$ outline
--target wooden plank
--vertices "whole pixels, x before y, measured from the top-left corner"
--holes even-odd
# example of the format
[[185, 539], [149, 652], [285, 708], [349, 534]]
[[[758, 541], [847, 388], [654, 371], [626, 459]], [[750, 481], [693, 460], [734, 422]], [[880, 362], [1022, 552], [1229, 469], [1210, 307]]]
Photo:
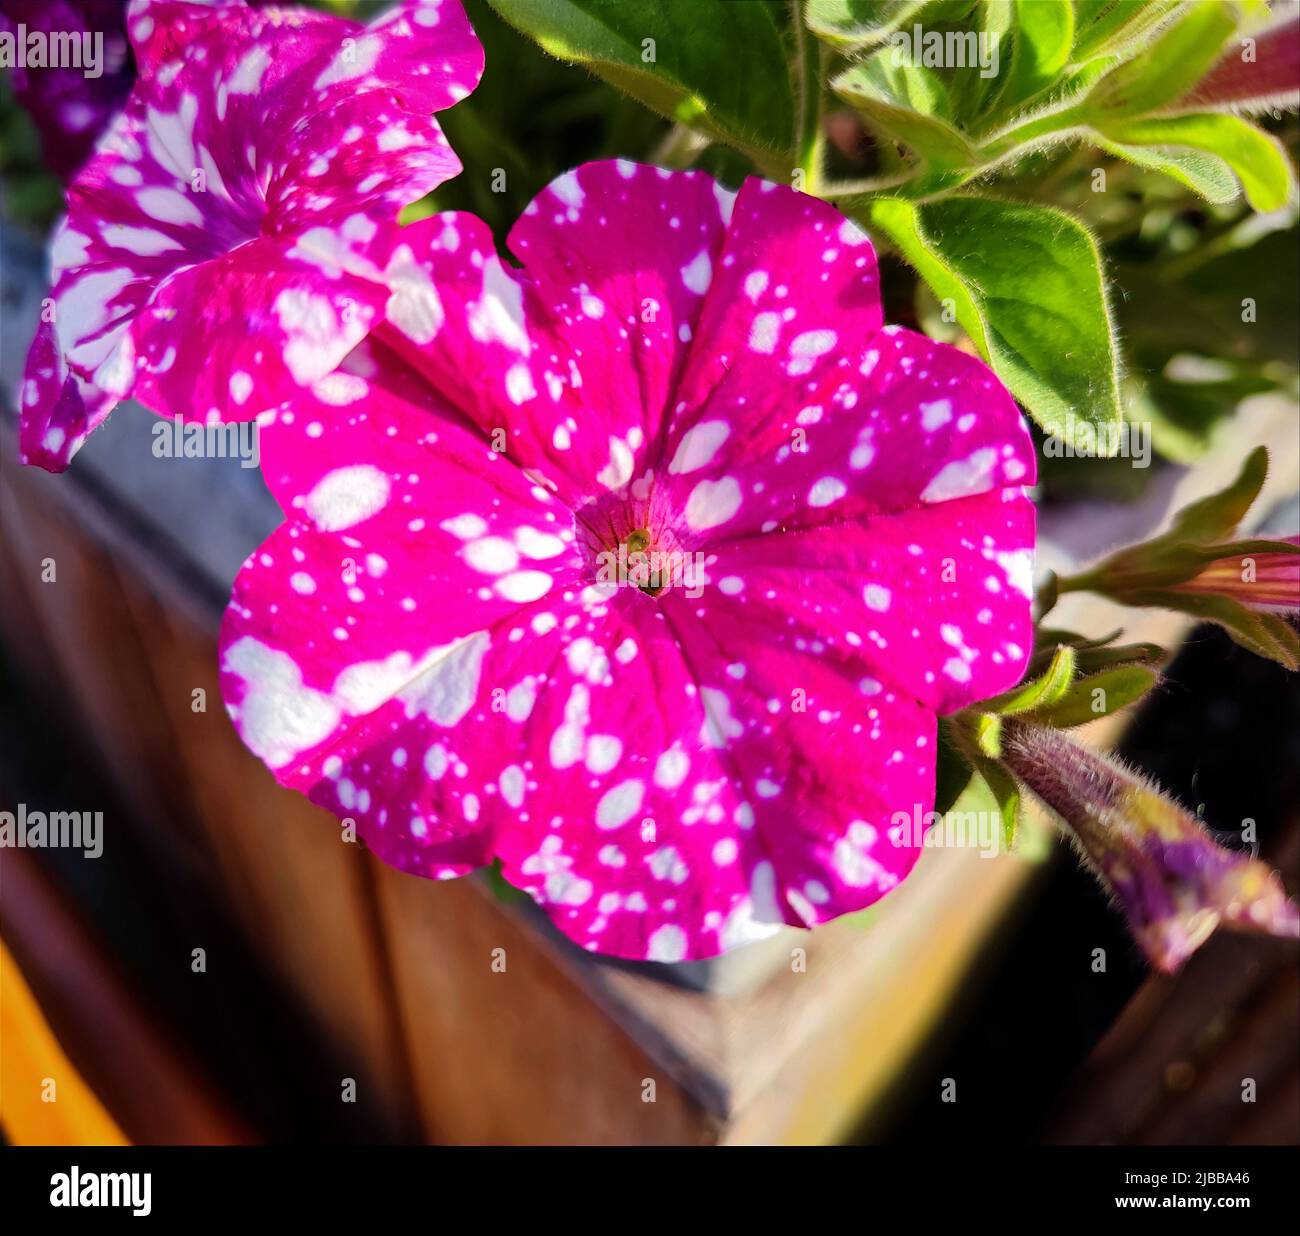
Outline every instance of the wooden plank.
[[9, 538], [9, 529], [17, 526], [19, 509], [17, 497], [6, 482], [5, 470], [0, 466], [0, 639], [9, 647], [22, 653], [12, 668], [23, 680], [28, 689], [39, 689], [47, 696], [59, 689], [59, 671], [32, 594], [39, 585], [39, 580], [31, 579]]
[[[278, 786], [262, 764], [245, 749], [227, 720], [218, 689], [216, 654], [212, 639], [144, 595], [132, 591], [129, 601], [140, 631], [149, 633], [147, 672], [156, 689], [158, 709], [172, 731], [166, 750], [193, 793], [194, 807], [182, 826], [198, 828], [214, 858], [217, 880], [247, 935], [311, 1012], [362, 1089], [379, 1095], [378, 1110], [386, 1117], [387, 1133], [398, 1140], [413, 1130], [409, 1074], [400, 1036], [384, 940], [379, 930], [369, 866], [360, 846], [342, 841], [339, 822], [301, 797]], [[203, 692], [205, 711], [193, 711], [194, 691]]]
[[[390, 1135], [399, 1139], [414, 1128], [407, 1072], [368, 869], [357, 847], [341, 843], [336, 820], [280, 787], [238, 740], [219, 701], [213, 636], [149, 595], [120, 571], [112, 554], [35, 496], [62, 482], [18, 472], [6, 477], [6, 488], [22, 517], [5, 522], [3, 538], [24, 579], [55, 658], [66, 699], [76, 699], [75, 721], [131, 809], [130, 819], [112, 823], [144, 831], [143, 842], [164, 869], [178, 859], [159, 852], [160, 845], [184, 854], [184, 860], [204, 870], [247, 934], [313, 1015], [355, 1078], [372, 1097]], [[56, 583], [34, 585], [43, 558], [55, 558]], [[194, 689], [205, 691], [207, 712], [195, 713], [190, 706]]]
[[[563, 956], [564, 946], [537, 933], [531, 924], [494, 903], [480, 880], [431, 882], [400, 873], [373, 859], [425, 1137], [431, 1141], [464, 1144], [700, 1144], [717, 1140], [718, 1124], [667, 1069], [596, 1002]], [[494, 950], [504, 950], [505, 972], [493, 970]], [[647, 1083], [653, 1083], [653, 1101], [646, 1102]]]
[[[6, 477], [6, 486], [21, 514], [7, 521], [3, 532], [64, 683], [71, 695], [64, 708], [102, 754], [103, 769], [142, 820], [157, 822], [188, 805], [187, 787], [176, 775], [176, 764], [153, 758], [170, 744], [169, 728], [161, 717], [147, 666], [147, 654], [108, 556], [99, 546], [81, 536], [78, 529], [58, 518], [58, 512], [35, 500], [29, 472], [14, 471]], [[53, 581], [45, 582], [41, 572], [48, 561], [54, 572]]]

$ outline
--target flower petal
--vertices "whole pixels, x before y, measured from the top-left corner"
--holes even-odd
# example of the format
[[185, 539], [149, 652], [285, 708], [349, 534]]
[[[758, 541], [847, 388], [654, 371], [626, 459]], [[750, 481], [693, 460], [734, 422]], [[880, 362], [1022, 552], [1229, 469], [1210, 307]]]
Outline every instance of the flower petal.
[[[462, 167], [437, 123], [428, 115], [411, 110], [394, 92], [372, 89], [316, 115], [298, 125], [277, 150], [267, 189], [266, 232], [285, 237], [311, 236], [328, 227], [338, 228], [348, 249], [363, 237], [375, 237], [377, 222], [395, 218], [399, 210], [458, 174]], [[346, 228], [347, 220], [364, 220]]]
[[151, 74], [167, 61], [181, 54], [186, 46], [210, 28], [231, 19], [232, 15], [222, 10], [248, 10], [247, 0], [129, 0], [126, 13], [127, 29], [140, 75]]
[[675, 424], [677, 467], [669, 467], [672, 501], [685, 509], [698, 487], [726, 483], [739, 497], [725, 518], [709, 523], [710, 536], [736, 536], [781, 529], [799, 529], [960, 498], [1034, 482], [1036, 463], [1031, 436], [1013, 400], [987, 367], [954, 347], [890, 326], [860, 345], [829, 353], [809, 376], [793, 382], [786, 371], [763, 358], [731, 359], [725, 375], [692, 415]]
[[[506, 879], [530, 892], [575, 943], [610, 955], [664, 961], [710, 956], [787, 924], [809, 925], [873, 902], [905, 875], [918, 853], [912, 834], [889, 836], [893, 810], [902, 802], [924, 814], [932, 799], [934, 717], [911, 701], [887, 692], [860, 721], [842, 709], [856, 704], [851, 686], [817, 661], [781, 654], [769, 673], [760, 657], [748, 684], [710, 673], [703, 691], [648, 599], [624, 590], [610, 606], [534, 603], [451, 655], [461, 676], [472, 659], [478, 688], [472, 705], [450, 688], [423, 693], [435, 706], [421, 710], [393, 700], [357, 723], [315, 768], [311, 798], [340, 816], [353, 819], [370, 847], [403, 870], [434, 877], [461, 873], [469, 856], [501, 858]], [[794, 723], [789, 742], [770, 740], [769, 695], [787, 696], [790, 673], [838, 710], [833, 722], [814, 713]], [[456, 715], [437, 709], [454, 696]], [[906, 744], [908, 759], [896, 757], [896, 743]], [[287, 665], [275, 670], [297, 686]], [[245, 655], [235, 642], [226, 657]]]
[[773, 646], [804, 650], [817, 646], [833, 648], [857, 661], [854, 679], [867, 704], [889, 685], [945, 715], [1016, 685], [1024, 674], [1033, 645], [1032, 605], [1035, 510], [1021, 490], [1008, 490], [830, 526], [719, 543], [711, 547], [710, 587], [696, 620], [723, 631], [745, 621], [766, 630]]
[[[581, 378], [581, 401], [586, 413], [573, 428], [567, 421], [532, 425], [541, 445], [553, 447], [553, 430], [568, 424], [571, 446], [549, 452], [548, 465], [593, 488], [604, 484], [597, 475], [610, 465], [612, 439], [628, 442], [638, 475], [652, 446], [656, 450], [721, 252], [732, 196], [704, 173], [672, 171], [616, 160], [586, 164], [559, 177], [538, 195], [511, 230], [508, 244], [526, 268], [538, 299], [547, 306], [549, 331], [566, 347]], [[578, 467], [574, 461], [585, 447], [598, 468]]]
[[[441, 215], [402, 232], [409, 253], [393, 270], [400, 287], [396, 313], [390, 316], [396, 342], [438, 389], [472, 412], [486, 428], [504, 427], [512, 456], [550, 479], [568, 500], [625, 486], [659, 450], [673, 398], [720, 251], [731, 197], [702, 173], [668, 172], [619, 160], [587, 164], [560, 177], [530, 204], [508, 239], [524, 270], [503, 266], [486, 227], [470, 215]], [[436, 332], [423, 314], [405, 316], [406, 295], [417, 281], [436, 287], [441, 309]], [[475, 390], [465, 388], [468, 373], [481, 376]]]
[[699, 413], [715, 400], [733, 404], [738, 394], [754, 395], [773, 383], [782, 397], [834, 370], [842, 356], [860, 355], [883, 322], [875, 252], [865, 232], [831, 205], [787, 187], [750, 178], [735, 195], [725, 245], [678, 396], [687, 407]]
[[[282, 780], [305, 789], [320, 779], [323, 762], [349, 740], [349, 730], [418, 679], [436, 695], [440, 664], [478, 664], [487, 631], [521, 604], [563, 589], [579, 568], [571, 524], [548, 496], [470, 430], [402, 397], [400, 378], [381, 370], [371, 382], [356, 371], [371, 367], [362, 356], [297, 399], [262, 433], [262, 465], [273, 492], [293, 518], [244, 563], [222, 633], [222, 663], [241, 734]], [[455, 605], [430, 604], [430, 580], [436, 581], [436, 596], [455, 596]]]
[[58, 346], [53, 324], [47, 322], [41, 325], [29, 353], [23, 385], [20, 430], [20, 457], [24, 464], [37, 465], [53, 473], [64, 470], [85, 437], [107, 417], [116, 400], [68, 371]]
[[777, 894], [788, 907], [786, 922], [809, 926], [872, 903], [904, 878], [919, 855], [918, 831], [898, 828], [899, 818], [922, 821], [934, 804], [936, 718], [927, 708], [887, 685], [865, 699], [860, 680], [861, 663], [854, 648], [823, 639], [784, 639], [775, 633], [769, 614], [735, 603], [702, 604], [674, 593], [664, 608], [701, 690], [708, 715], [705, 743], [719, 748], [735, 782], [743, 786], [754, 830], [771, 859]]
[[[127, 25], [142, 76], [153, 76], [179, 58], [197, 57], [213, 65], [226, 96], [220, 116], [240, 124], [255, 112], [268, 122], [294, 121], [372, 89], [397, 89], [413, 111], [423, 114], [446, 109], [472, 92], [483, 72], [483, 52], [459, 0], [398, 0], [368, 24], [301, 7], [251, 7], [242, 0], [132, 0]], [[269, 127], [265, 134], [276, 139], [283, 130]]]
[[304, 240], [291, 247], [272, 239], [257, 239], [215, 259], [185, 268], [163, 282], [130, 329], [137, 371], [134, 395], [160, 415], [210, 420], [246, 420], [287, 398], [298, 387], [325, 377], [361, 341], [382, 311], [386, 293], [378, 283], [335, 269], [332, 278], [320, 271], [315, 254], [304, 254]]

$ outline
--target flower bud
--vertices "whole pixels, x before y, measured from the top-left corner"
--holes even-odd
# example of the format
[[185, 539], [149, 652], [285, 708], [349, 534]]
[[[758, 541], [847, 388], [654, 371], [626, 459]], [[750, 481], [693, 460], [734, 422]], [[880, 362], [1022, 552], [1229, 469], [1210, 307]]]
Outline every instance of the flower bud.
[[1220, 847], [1198, 819], [1117, 761], [1080, 747], [1053, 729], [1010, 721], [1003, 733], [1003, 758], [1008, 767], [1065, 822], [1067, 834], [1120, 906], [1138, 943], [1157, 970], [1176, 972], [1219, 925], [1292, 938], [1300, 937], [1300, 910], [1287, 895], [1276, 873], [1246, 852]]

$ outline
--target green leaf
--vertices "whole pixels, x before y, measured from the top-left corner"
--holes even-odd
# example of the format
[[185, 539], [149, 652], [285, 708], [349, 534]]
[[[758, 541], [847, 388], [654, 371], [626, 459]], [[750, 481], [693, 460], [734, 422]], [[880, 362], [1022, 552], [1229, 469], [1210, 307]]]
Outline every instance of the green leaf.
[[1222, 595], [1195, 594], [1153, 589], [1135, 593], [1124, 603], [1171, 609], [1221, 626], [1234, 641], [1255, 654], [1277, 662], [1292, 671], [1300, 670], [1300, 633], [1277, 613], [1254, 610], [1235, 598]]
[[[1289, 557], [1300, 555], [1300, 547], [1292, 543], [1267, 539], [1247, 539], [1211, 545], [1199, 545], [1179, 540], [1170, 533], [1118, 552], [1084, 574], [1059, 581], [1062, 591], [1092, 590], [1125, 604], [1137, 605], [1164, 604], [1141, 599], [1154, 590], [1169, 588], [1191, 581], [1213, 567], [1241, 558], [1268, 555]], [[1235, 580], [1228, 584], [1212, 575], [1205, 586], [1217, 580], [1216, 592], [1229, 594], [1236, 590]]]
[[1030, 666], [1030, 673], [1036, 675], [1045, 672], [1060, 645], [1067, 644], [1074, 650], [1076, 672], [1089, 675], [1114, 666], [1132, 664], [1155, 665], [1165, 658], [1165, 650], [1155, 643], [1116, 644], [1112, 642], [1123, 633], [1118, 630], [1101, 639], [1089, 639], [1070, 631], [1040, 627], [1037, 632], [1035, 649]]
[[1004, 843], [1008, 848], [1014, 843], [1019, 821], [1021, 795], [1018, 783], [997, 759], [981, 749], [980, 723], [998, 720], [983, 714], [961, 713], [940, 723], [940, 734], [951, 750], [952, 762], [966, 765], [968, 782], [972, 770], [991, 792], [1001, 817]]
[[1229, 540], [1262, 487], [1267, 472], [1268, 452], [1261, 446], [1248, 456], [1235, 480], [1223, 489], [1180, 510], [1168, 531], [1145, 542], [1118, 551], [1077, 576], [1058, 580], [1059, 591], [1094, 591], [1128, 606], [1166, 608], [1221, 625], [1237, 643], [1290, 669], [1300, 669], [1300, 634], [1279, 614], [1252, 607], [1248, 583], [1227, 582], [1221, 576], [1207, 575], [1197, 591], [1178, 588], [1212, 565], [1260, 555], [1300, 556], [1300, 544], [1263, 538]]
[[[1112, 714], [1140, 699], [1158, 682], [1160, 676], [1153, 670], [1141, 665], [1124, 665], [1078, 680], [1059, 700], [1034, 712], [1033, 722], [1060, 728], [1069, 728], [1087, 723]], [[1099, 701], [1096, 694], [1099, 690], [1102, 694]]]
[[976, 746], [981, 753], [991, 758], [998, 758], [1001, 753], [1001, 719], [992, 713], [982, 712], [977, 714], [973, 723], [973, 735]]
[[959, 19], [974, 7], [974, 0], [807, 0], [805, 18], [807, 26], [819, 37], [828, 42], [861, 51], [885, 41], [896, 31], [924, 19], [925, 26]]
[[920, 204], [893, 197], [876, 197], [857, 203], [854, 211], [867, 227], [885, 236], [912, 265], [941, 300], [950, 300], [959, 323], [1010, 390], [1042, 428], [1072, 442], [1075, 425], [1086, 426], [1095, 444], [1117, 437], [1106, 428], [1121, 421], [1117, 351], [1098, 250], [1091, 234], [1069, 216], [1048, 207], [1007, 203], [980, 197], [956, 195]]
[[992, 0], [992, 2], [1012, 9], [1010, 28], [1010, 58], [1003, 72], [1004, 84], [995, 102], [1000, 110], [1010, 110], [1055, 82], [1069, 63], [1074, 33], [1074, 15], [1070, 0]]
[[1103, 135], [1093, 132], [1090, 136], [1094, 143], [1113, 156], [1147, 169], [1159, 172], [1176, 180], [1212, 204], [1222, 205], [1238, 197], [1239, 187], [1230, 167], [1215, 155], [1160, 146], [1134, 146], [1108, 140]]
[[[1016, 0], [981, 0], [978, 9], [964, 25], [976, 36], [975, 56], [962, 71], [946, 73], [953, 105], [953, 114], [963, 131], [974, 132], [976, 120], [986, 114], [1005, 85], [1011, 49]], [[996, 70], [985, 78], [984, 69], [972, 67], [981, 63], [979, 57], [995, 48], [997, 59], [992, 66]], [[981, 49], [977, 41], [982, 35], [986, 46]], [[944, 37], [944, 32], [936, 32], [936, 37]]]
[[1138, 544], [1122, 548], [1076, 576], [1057, 578], [1058, 593], [1087, 590], [1099, 592], [1125, 604], [1164, 604], [1131, 599], [1141, 592], [1166, 588], [1190, 580], [1210, 564], [1223, 559], [1261, 553], [1300, 554], [1300, 547], [1267, 539], [1229, 540], [1261, 489], [1267, 473], [1269, 453], [1261, 445], [1246, 458], [1237, 477], [1228, 486], [1179, 510], [1167, 531]]
[[1254, 449], [1244, 461], [1236, 478], [1225, 488], [1190, 504], [1177, 514], [1167, 533], [1146, 543], [1147, 548], [1158, 544], [1171, 545], [1185, 541], [1201, 544], [1217, 541], [1233, 534], [1258, 495], [1268, 474], [1268, 451], [1261, 446]]
[[1087, 114], [1103, 129], [1102, 117], [1136, 116], [1149, 113], [1186, 95], [1216, 62], [1223, 44], [1236, 29], [1236, 13], [1231, 5], [1214, 1], [1187, 6], [1139, 55], [1116, 66], [1096, 83], [1087, 99]]
[[1008, 848], [1014, 845], [1018, 831], [1021, 801], [1021, 790], [1018, 782], [999, 762], [987, 758], [980, 758], [975, 765], [976, 771], [993, 795], [997, 803], [1002, 822], [1004, 844]]
[[1013, 715], [1046, 707], [1062, 697], [1070, 688], [1075, 672], [1075, 650], [1067, 644], [1057, 648], [1047, 669], [1041, 676], [1026, 682], [1010, 691], [984, 702], [980, 707], [988, 712], [1003, 715]]
[[[640, 0], [632, 5], [619, 0], [487, 0], [498, 14], [557, 58], [582, 65], [662, 115], [693, 126], [732, 145], [787, 157], [793, 141], [794, 106], [784, 45], [769, 5], [758, 3], [731, 5], [702, 4], [695, 0]], [[768, 170], [782, 166], [768, 158]], [[735, 70], [743, 62], [745, 73]]]
[[962, 753], [960, 744], [950, 735], [952, 721], [946, 718], [940, 721], [937, 732], [936, 755], [936, 794], [934, 810], [940, 814], [946, 813], [961, 796], [970, 782], [974, 772], [970, 762]]
[[934, 168], [944, 170], [971, 168], [978, 164], [978, 156], [969, 142], [951, 121], [951, 104], [945, 82], [934, 70], [904, 60], [895, 49], [886, 49], [842, 72], [831, 84], [835, 92], [862, 112], [869, 124], [908, 146]]
[[1240, 117], [1217, 112], [1104, 123], [1103, 134], [1126, 146], [1180, 147], [1204, 152], [1227, 164], [1239, 179], [1252, 207], [1263, 214], [1281, 208], [1295, 193], [1295, 176], [1285, 149], [1278, 140]]
[[493, 859], [492, 865], [481, 869], [482, 877], [496, 900], [507, 905], [530, 905], [532, 900], [528, 893], [510, 884], [503, 875], [501, 859]]
[[1179, 0], [1075, 0], [1075, 40], [1072, 55], [1073, 62], [1082, 63], [1094, 57], [1124, 50], [1133, 51], [1163, 21], [1178, 7]]

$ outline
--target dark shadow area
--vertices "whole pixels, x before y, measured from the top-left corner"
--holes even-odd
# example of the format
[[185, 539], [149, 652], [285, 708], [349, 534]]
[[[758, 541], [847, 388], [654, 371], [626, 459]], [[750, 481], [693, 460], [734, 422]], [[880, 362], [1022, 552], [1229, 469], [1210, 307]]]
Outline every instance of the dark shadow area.
[[[897, 1117], [883, 1140], [905, 1144], [984, 1144], [992, 1156], [1005, 1146], [1037, 1143], [1054, 1120], [1073, 1075], [1150, 973], [1094, 879], [1067, 855], [1060, 855], [998, 957], [990, 959], [991, 974], [955, 1036], [897, 1089]], [[1255, 819], [1265, 857], [1300, 801], [1300, 682], [1284, 669], [1242, 650], [1215, 626], [1198, 627], [1168, 668], [1163, 685], [1133, 721], [1120, 752], [1224, 834], [1238, 831], [1244, 818]], [[957, 1102], [942, 1102], [941, 1089], [945, 1078], [955, 1079]], [[1106, 950], [1107, 972], [1092, 972], [1092, 950]]]
[[[87, 805], [120, 823], [97, 859], [61, 848], [31, 851], [78, 914], [97, 945], [117, 962], [136, 993], [169, 1033], [189, 1051], [236, 1112], [264, 1140], [277, 1143], [322, 1142], [365, 1143], [382, 1139], [383, 1123], [364, 1103], [369, 1087], [359, 1078], [357, 1103], [341, 1104], [339, 1080], [356, 1072], [349, 1064], [331, 1059], [308, 1014], [296, 1004], [208, 890], [195, 864], [174, 848], [162, 850], [141, 829], [96, 767], [94, 751], [33, 693], [25, 690], [0, 646], [0, 800], [7, 809], [21, 801], [31, 812]], [[203, 944], [207, 955], [206, 973], [191, 972], [191, 941]], [[27, 975], [36, 988], [38, 975]]]

